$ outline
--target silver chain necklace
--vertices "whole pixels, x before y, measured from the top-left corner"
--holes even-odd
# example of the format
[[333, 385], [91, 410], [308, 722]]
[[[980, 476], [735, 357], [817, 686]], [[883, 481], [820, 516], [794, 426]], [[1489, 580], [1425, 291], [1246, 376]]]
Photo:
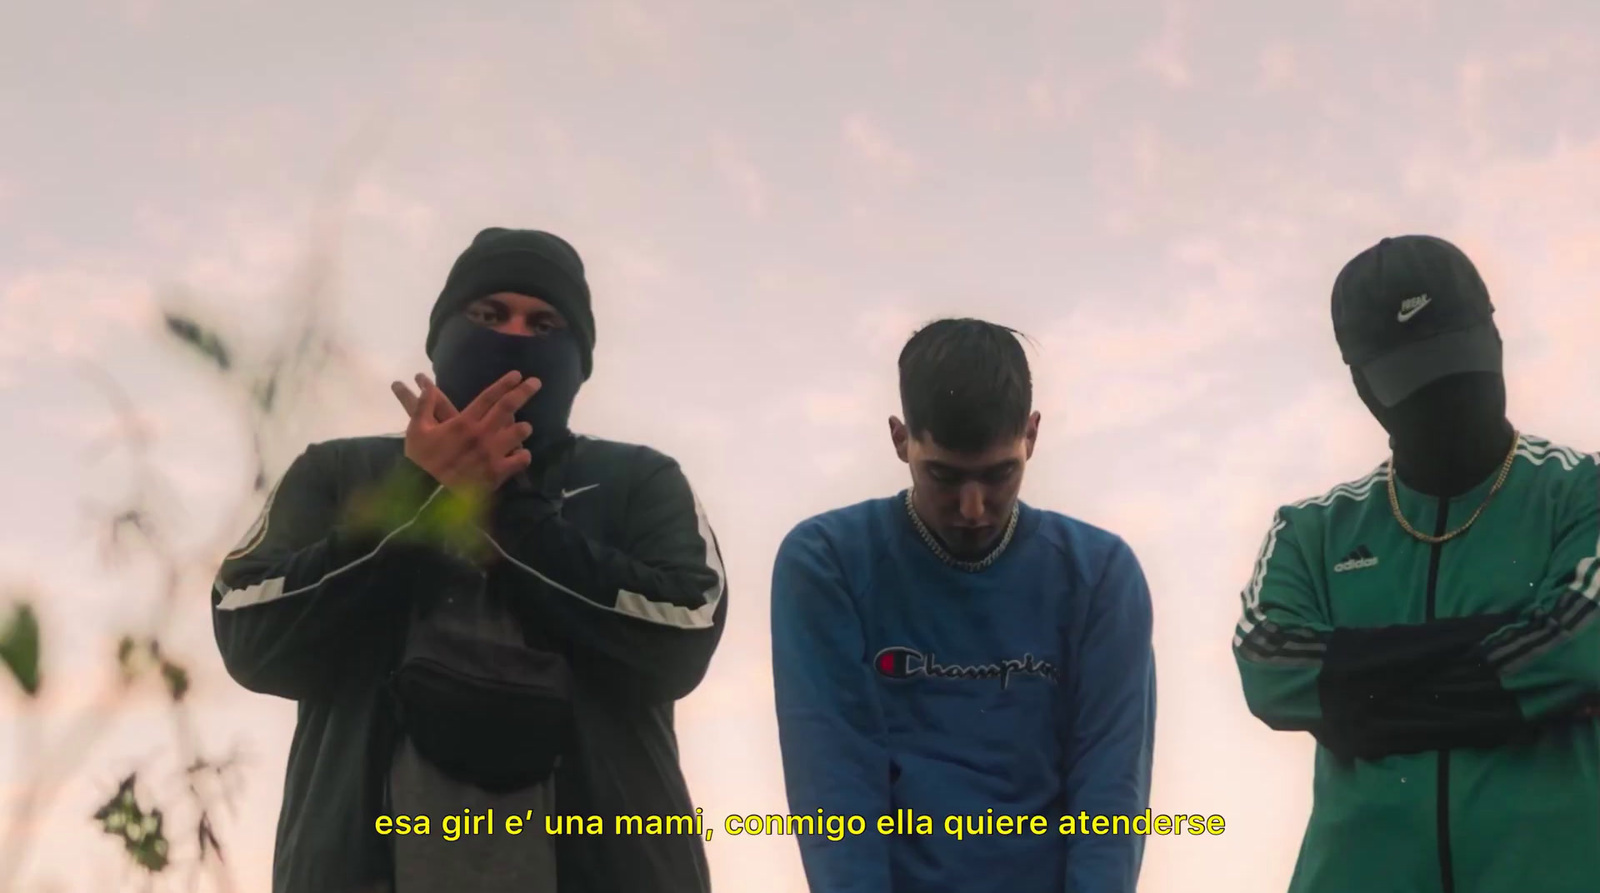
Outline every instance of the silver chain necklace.
[[1014, 504], [1004, 532], [996, 546], [982, 559], [975, 561], [962, 561], [949, 554], [923, 522], [913, 506], [913, 490], [908, 488], [904, 502], [908, 515], [924, 543], [942, 562], [959, 570], [970, 573], [980, 571], [992, 565], [1007, 548], [1013, 536], [1019, 517], [1020, 503]]

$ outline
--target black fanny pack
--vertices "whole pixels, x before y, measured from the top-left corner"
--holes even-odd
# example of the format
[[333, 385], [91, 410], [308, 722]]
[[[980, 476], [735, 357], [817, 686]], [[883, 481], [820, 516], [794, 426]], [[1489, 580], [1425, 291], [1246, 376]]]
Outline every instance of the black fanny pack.
[[[518, 614], [510, 609], [526, 580], [501, 576], [504, 565], [481, 576], [474, 572], [471, 584], [414, 614], [404, 656], [389, 683], [401, 727], [420, 755], [450, 777], [498, 794], [544, 783], [559, 765], [572, 737], [572, 674], [566, 656], [558, 650], [531, 646]], [[539, 480], [525, 473], [506, 486], [535, 494], [555, 493], [576, 440], [567, 434], [541, 456]]]
[[474, 623], [460, 623], [461, 600], [454, 599], [415, 620], [403, 660], [391, 676], [390, 689], [401, 727], [420, 755], [450, 777], [497, 794], [534, 786], [550, 777], [567, 748], [571, 730], [571, 671], [564, 654], [528, 647], [512, 614], [495, 610], [492, 599], [466, 600], [475, 612]]

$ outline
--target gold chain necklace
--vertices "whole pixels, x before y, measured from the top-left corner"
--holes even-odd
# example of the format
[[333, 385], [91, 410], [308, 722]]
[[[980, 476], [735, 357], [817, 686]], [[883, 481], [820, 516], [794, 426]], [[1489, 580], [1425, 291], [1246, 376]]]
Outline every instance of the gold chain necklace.
[[1455, 538], [1468, 529], [1480, 516], [1505, 483], [1513, 464], [1517, 449], [1520, 444], [1520, 433], [1513, 429], [1512, 445], [1502, 464], [1498, 477], [1484, 499], [1464, 524], [1455, 530], [1438, 536], [1424, 534], [1416, 530], [1404, 517], [1400, 507], [1396, 490], [1395, 460], [1392, 453], [1388, 463], [1387, 476], [1388, 496], [1393, 514], [1402, 528], [1414, 538], [1429, 544], [1439, 544]]
[[1014, 504], [1005, 530], [998, 544], [983, 558], [977, 561], [962, 561], [949, 554], [926, 526], [914, 508], [912, 489], [907, 489], [904, 502], [907, 512], [921, 538], [927, 546], [942, 562], [965, 572], [975, 572], [983, 570], [995, 562], [1009, 545], [1016, 527], [1019, 516], [1020, 504]]

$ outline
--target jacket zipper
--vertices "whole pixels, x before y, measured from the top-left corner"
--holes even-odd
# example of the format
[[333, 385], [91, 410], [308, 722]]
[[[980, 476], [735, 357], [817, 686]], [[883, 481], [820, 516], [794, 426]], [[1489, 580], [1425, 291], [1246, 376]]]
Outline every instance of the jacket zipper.
[[[1441, 886], [1442, 893], [1454, 893], [1453, 863], [1450, 834], [1449, 782], [1450, 778], [1450, 750], [1441, 750], [1436, 753], [1437, 769], [1437, 831]], [[1426, 619], [1430, 622], [1437, 619], [1436, 604], [1436, 588], [1443, 543], [1431, 544], [1426, 593]], [[1441, 496], [1438, 501], [1435, 536], [1442, 536], [1447, 530], [1448, 509], [1449, 499]]]

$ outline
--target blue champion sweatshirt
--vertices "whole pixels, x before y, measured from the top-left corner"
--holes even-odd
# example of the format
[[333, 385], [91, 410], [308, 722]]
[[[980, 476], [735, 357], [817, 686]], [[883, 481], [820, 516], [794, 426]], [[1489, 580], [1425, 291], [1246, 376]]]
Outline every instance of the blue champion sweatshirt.
[[817, 833], [799, 837], [802, 859], [812, 893], [1135, 893], [1144, 841], [1119, 821], [1115, 833], [1095, 833], [1095, 817], [1142, 816], [1148, 804], [1156, 710], [1151, 601], [1140, 563], [1118, 536], [1064, 515], [1023, 505], [1013, 540], [994, 564], [974, 574], [946, 566], [920, 539], [907, 513], [903, 493], [819, 514], [795, 526], [780, 546], [773, 573], [771, 625], [777, 718], [791, 816], [818, 816]]

